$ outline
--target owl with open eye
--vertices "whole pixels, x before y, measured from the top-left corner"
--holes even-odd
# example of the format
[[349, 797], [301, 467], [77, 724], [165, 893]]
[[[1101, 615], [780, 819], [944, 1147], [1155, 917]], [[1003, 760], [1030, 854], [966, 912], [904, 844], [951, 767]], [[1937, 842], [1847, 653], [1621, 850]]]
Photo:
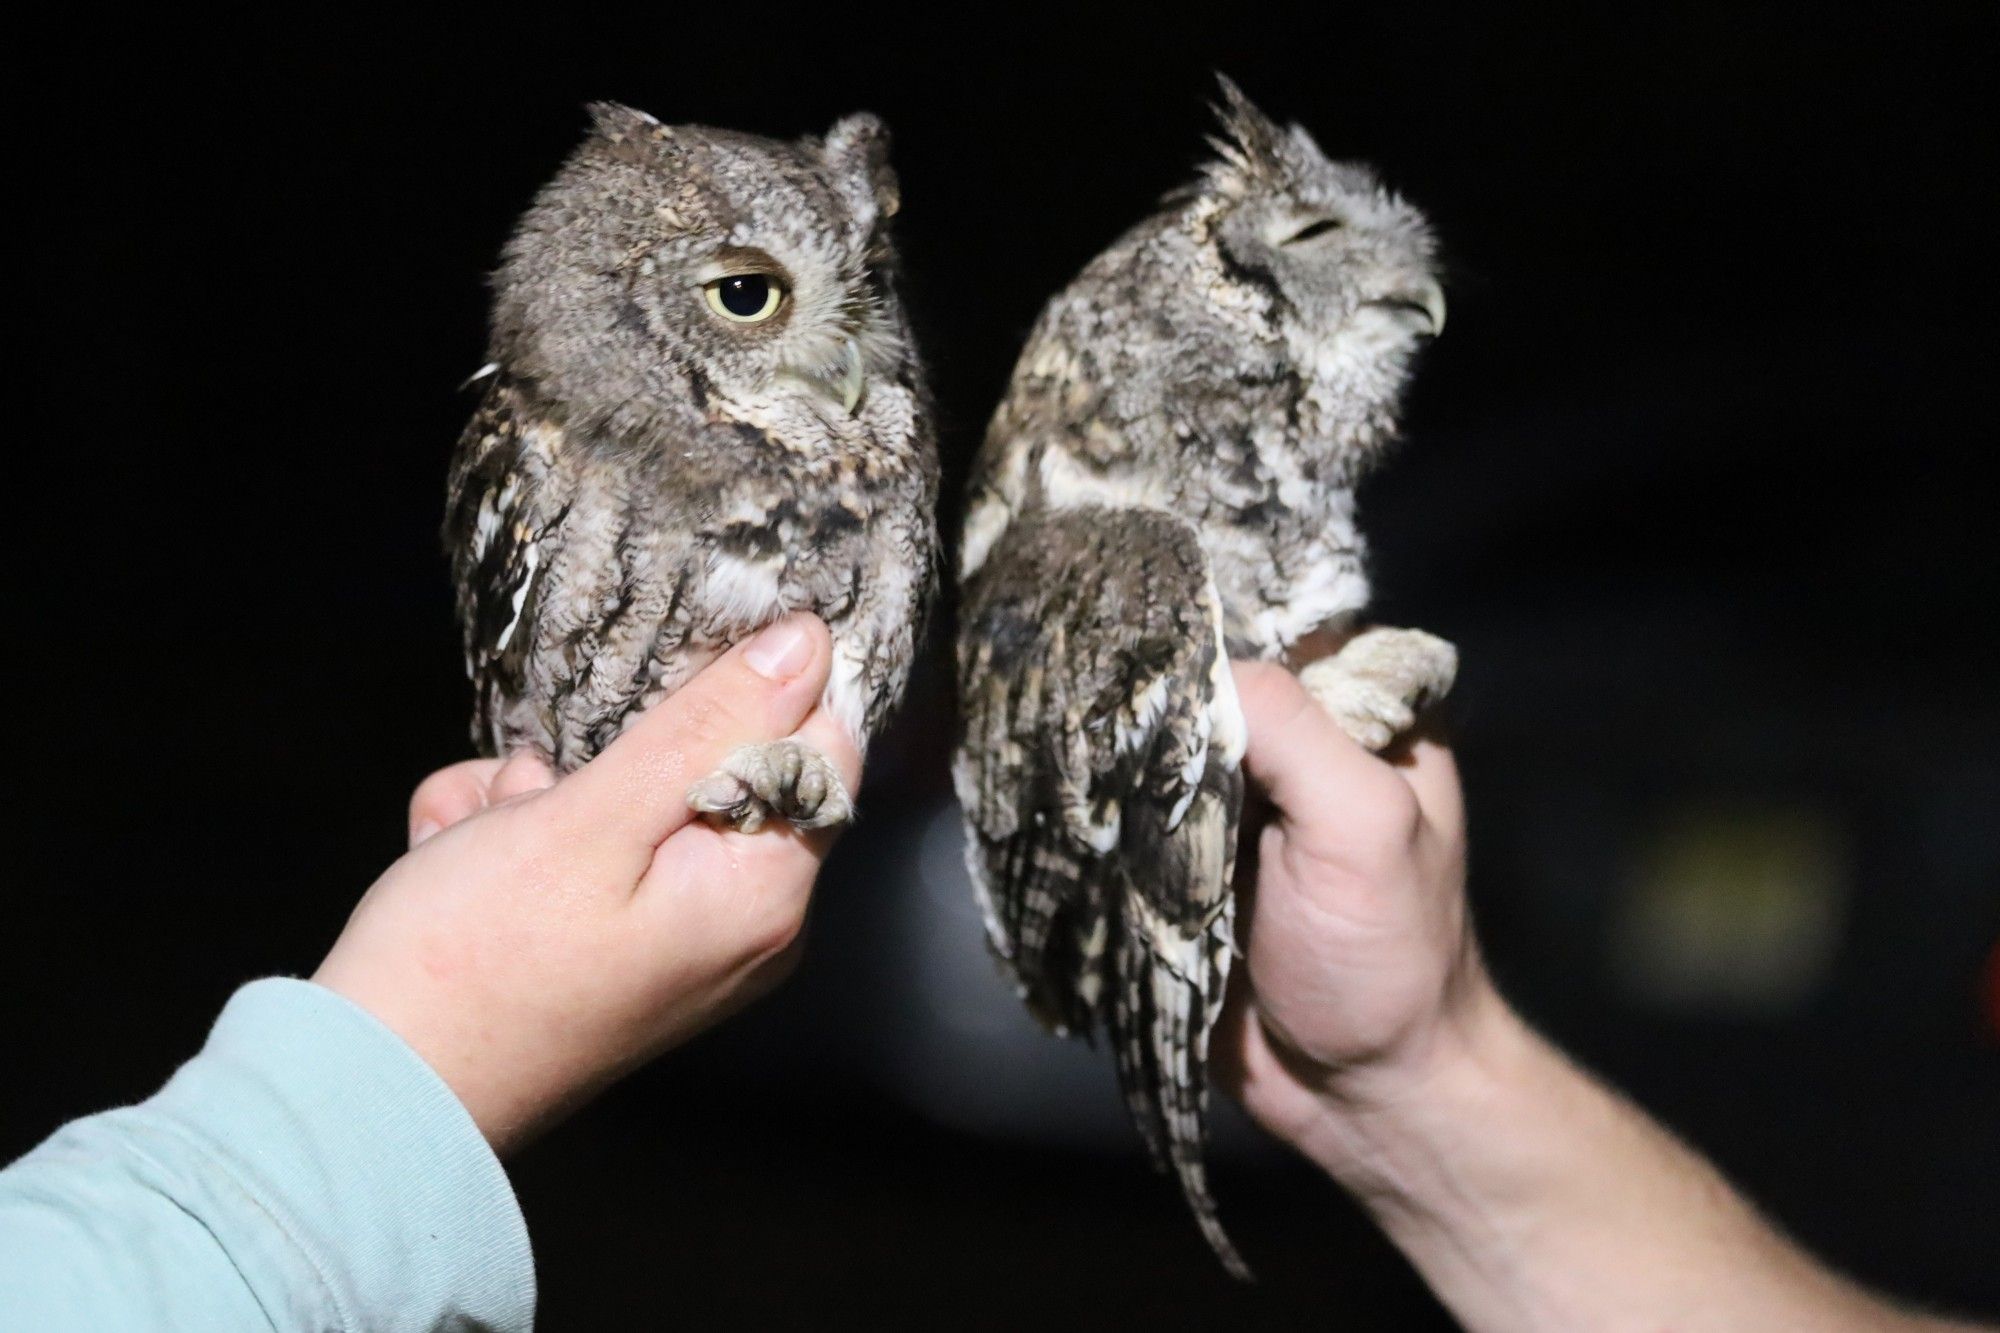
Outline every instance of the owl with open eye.
[[1454, 680], [1453, 646], [1422, 631], [1360, 625], [1369, 593], [1354, 487], [1394, 438], [1400, 398], [1421, 344], [1441, 331], [1445, 311], [1429, 222], [1363, 164], [1330, 160], [1303, 128], [1273, 123], [1225, 79], [1217, 153], [1197, 180], [1111, 245], [1045, 306], [974, 466], [962, 551], [958, 673], [964, 723], [953, 774], [968, 827], [968, 859], [992, 944], [1032, 1011], [1059, 1032], [1107, 1032], [1129, 1110], [1159, 1165], [1175, 1173], [1206, 1237], [1232, 1273], [1248, 1272], [1220, 1226], [1205, 1171], [1207, 1056], [1236, 948], [1232, 878], [1243, 799], [1244, 724], [1230, 658], [1285, 660], [1343, 729], [1371, 750], [1386, 747]]
[[[519, 220], [495, 276], [489, 363], [475, 377], [484, 392], [451, 465], [445, 529], [475, 706], [474, 741], [487, 754], [527, 747], [566, 772], [590, 760], [647, 705], [671, 692], [732, 644], [793, 610], [812, 611], [831, 627], [834, 662], [822, 704], [864, 749], [903, 691], [935, 579], [937, 466], [928, 396], [900, 301], [888, 226], [899, 205], [883, 124], [864, 113], [841, 119], [825, 135], [786, 142], [706, 127], [669, 126], [624, 105], [595, 104], [592, 130]], [[690, 805], [747, 832], [775, 817], [808, 829], [850, 819], [852, 796], [817, 749], [789, 740], [741, 748], [689, 792]]]

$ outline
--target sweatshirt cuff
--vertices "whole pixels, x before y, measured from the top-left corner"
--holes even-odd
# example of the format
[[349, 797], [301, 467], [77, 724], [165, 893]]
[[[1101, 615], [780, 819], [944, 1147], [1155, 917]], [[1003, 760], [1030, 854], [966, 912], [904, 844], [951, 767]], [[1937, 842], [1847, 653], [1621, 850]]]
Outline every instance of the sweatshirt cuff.
[[239, 988], [219, 1017], [202, 1052], [136, 1112], [158, 1131], [193, 1143], [216, 1169], [186, 1185], [214, 1197], [215, 1208], [193, 1207], [231, 1255], [262, 1254], [266, 1262], [237, 1263], [277, 1327], [528, 1329], [534, 1320], [535, 1282], [527, 1228], [503, 1168], [454, 1093], [408, 1045], [366, 1011], [329, 989], [297, 979], [271, 978]]

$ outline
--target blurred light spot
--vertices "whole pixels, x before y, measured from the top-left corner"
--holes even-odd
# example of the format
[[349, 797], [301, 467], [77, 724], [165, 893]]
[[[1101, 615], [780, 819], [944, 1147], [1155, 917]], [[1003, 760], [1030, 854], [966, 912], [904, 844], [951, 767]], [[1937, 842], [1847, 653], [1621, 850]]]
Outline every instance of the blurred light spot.
[[919, 990], [937, 1021], [960, 1037], [1000, 1039], [1023, 1036], [1039, 1041], [1044, 1037], [1015, 996], [998, 963], [987, 951], [984, 928], [966, 866], [963, 821], [955, 805], [945, 804], [925, 825], [918, 855], [919, 876], [925, 891], [912, 931], [922, 939], [915, 960], [919, 975]]
[[1834, 821], [1812, 808], [1740, 804], [1687, 807], [1662, 820], [1638, 848], [1631, 888], [1612, 918], [1610, 960], [1614, 975], [1638, 998], [1663, 1007], [1740, 1016], [1773, 1017], [1797, 1009], [1824, 984], [1838, 947], [1851, 876], [1845, 840]]

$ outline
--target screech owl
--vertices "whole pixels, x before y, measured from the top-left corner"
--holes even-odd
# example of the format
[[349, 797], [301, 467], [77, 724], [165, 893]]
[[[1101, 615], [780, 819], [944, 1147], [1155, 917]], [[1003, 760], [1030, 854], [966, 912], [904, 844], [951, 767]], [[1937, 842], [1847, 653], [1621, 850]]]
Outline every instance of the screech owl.
[[[814, 611], [832, 628], [834, 664], [823, 702], [863, 748], [903, 691], [935, 577], [937, 466], [929, 401], [898, 295], [888, 224], [899, 204], [883, 124], [865, 113], [840, 120], [822, 137], [783, 142], [725, 130], [662, 124], [647, 114], [608, 102], [591, 107], [594, 128], [519, 219], [496, 274], [483, 400], [460, 440], [450, 476], [445, 533], [475, 700], [474, 741], [489, 754], [528, 746], [565, 772], [591, 759], [647, 704], [671, 692], [731, 644], [795, 609]], [[849, 819], [852, 801], [823, 755], [800, 742], [744, 747], [690, 793], [690, 804], [751, 831], [775, 814], [807, 829]]]
[[1205, 1236], [1233, 1273], [1247, 1272], [1220, 1226], [1205, 1174], [1207, 1054], [1234, 952], [1233, 875], [1246, 736], [1229, 657], [1301, 660], [1308, 643], [1350, 634], [1343, 648], [1300, 672], [1307, 686], [1357, 740], [1378, 750], [1411, 724], [1416, 710], [1448, 690], [1457, 662], [1450, 644], [1414, 630], [1353, 628], [1369, 594], [1353, 486], [1395, 433], [1398, 402], [1420, 341], [1441, 331], [1445, 312], [1428, 222], [1364, 166], [1329, 160], [1302, 128], [1275, 125], [1224, 79], [1218, 152], [1197, 181], [1113, 244], [1043, 309], [974, 465], [962, 556], [958, 677], [964, 717], [953, 776], [969, 829], [968, 859], [992, 944], [1034, 1012], [1058, 1032], [1108, 1031], [1126, 1101], [1159, 1166], [1174, 1170]]

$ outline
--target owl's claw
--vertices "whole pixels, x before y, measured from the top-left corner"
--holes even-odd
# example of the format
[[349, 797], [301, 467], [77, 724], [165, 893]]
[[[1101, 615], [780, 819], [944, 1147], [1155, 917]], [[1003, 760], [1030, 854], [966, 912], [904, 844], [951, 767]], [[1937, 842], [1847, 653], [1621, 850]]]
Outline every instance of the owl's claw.
[[788, 740], [738, 747], [715, 772], [697, 782], [688, 794], [690, 808], [714, 816], [742, 832], [756, 832], [771, 816], [787, 819], [796, 829], [809, 830], [843, 824], [852, 818], [852, 804], [841, 778], [823, 754], [803, 741]]
[[1436, 636], [1414, 629], [1373, 628], [1358, 635], [1333, 656], [1311, 664], [1300, 672], [1300, 681], [1352, 738], [1373, 752], [1385, 749], [1414, 724], [1418, 711], [1447, 694], [1456, 675], [1457, 653], [1452, 644]]

